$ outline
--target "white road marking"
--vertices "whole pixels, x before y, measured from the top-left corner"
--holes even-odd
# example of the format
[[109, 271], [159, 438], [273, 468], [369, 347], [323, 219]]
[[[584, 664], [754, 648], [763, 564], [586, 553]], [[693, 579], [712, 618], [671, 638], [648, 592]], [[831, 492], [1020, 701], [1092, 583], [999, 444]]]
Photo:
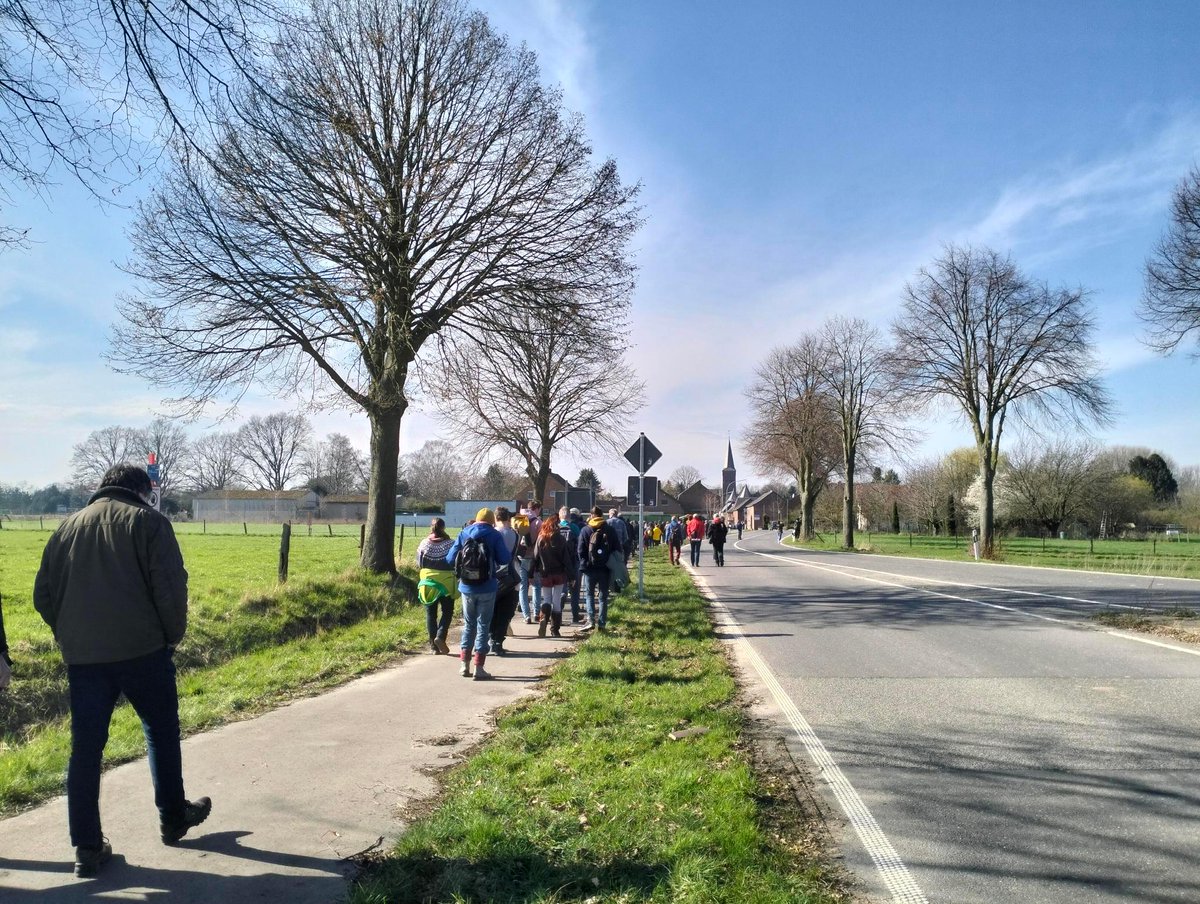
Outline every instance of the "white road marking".
[[[1069, 620], [1040, 615], [1016, 608], [902, 583], [864, 576], [854, 572], [865, 571], [874, 574], [887, 574], [891, 577], [902, 577], [891, 573], [834, 564], [808, 562], [796, 556], [761, 552], [744, 548], [739, 543], [735, 543], [735, 548], [759, 556], [779, 560], [792, 565], [824, 571], [840, 576], [943, 598], [970, 603], [974, 605], [1014, 613], [1029, 618], [1081, 628], [1079, 624]], [[1104, 630], [1107, 635], [1150, 645], [1194, 656], [1200, 656], [1200, 649], [1188, 648], [1115, 630]], [[958, 585], [1003, 592], [1011, 592], [1004, 588], [979, 587], [974, 585]], [[932, 582], [952, 585], [956, 582], [922, 578], [912, 578], [918, 581], [928, 580]], [[1096, 602], [1087, 600], [1078, 600], [1082, 602]], [[1057, 597], [1066, 600], [1070, 597]]]
[[767, 686], [825, 780], [878, 870], [882, 880], [892, 896], [893, 904], [928, 904], [928, 900], [860, 796], [764, 661], [744, 635], [740, 626], [703, 577], [692, 570], [693, 577], [700, 584], [714, 607], [722, 613], [726, 628], [730, 630], [762, 681]]

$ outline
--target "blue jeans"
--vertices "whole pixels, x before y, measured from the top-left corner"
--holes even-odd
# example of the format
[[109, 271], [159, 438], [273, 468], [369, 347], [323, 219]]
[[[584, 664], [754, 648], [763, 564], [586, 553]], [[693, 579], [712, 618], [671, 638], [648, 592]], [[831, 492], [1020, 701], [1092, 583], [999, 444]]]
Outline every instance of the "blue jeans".
[[488, 647], [488, 638], [496, 600], [496, 591], [482, 593], [462, 593], [464, 620], [460, 649], [469, 653], [473, 649], [476, 654], [486, 655]]
[[146, 738], [156, 805], [163, 820], [181, 817], [185, 808], [175, 667], [170, 650], [164, 648], [149, 655], [113, 663], [68, 665], [72, 745], [67, 776], [68, 816], [72, 846], [99, 845], [102, 835], [99, 805], [102, 757], [114, 708], [120, 694], [124, 694], [141, 720]]
[[[515, 558], [515, 562], [520, 580], [519, 589], [519, 604], [522, 615], [525, 619], [534, 619], [540, 610], [541, 602], [541, 581], [531, 575], [532, 559]], [[530, 593], [531, 585], [533, 590], [533, 597], [531, 606]]]
[[[587, 616], [589, 622], [602, 628], [606, 625], [611, 573], [608, 567], [597, 570], [588, 570], [583, 572], [583, 587]], [[597, 589], [599, 593], [599, 609], [597, 613], [596, 601]]]
[[691, 566], [700, 566], [701, 550], [701, 541], [697, 540], [689, 540], [690, 544]]

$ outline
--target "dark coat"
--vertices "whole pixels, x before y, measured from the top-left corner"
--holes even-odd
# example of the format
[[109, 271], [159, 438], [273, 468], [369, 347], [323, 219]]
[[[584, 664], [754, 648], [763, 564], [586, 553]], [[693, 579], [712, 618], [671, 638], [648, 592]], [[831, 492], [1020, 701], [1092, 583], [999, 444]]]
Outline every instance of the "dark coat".
[[187, 619], [187, 573], [170, 521], [131, 491], [116, 487], [101, 487], [84, 508], [64, 521], [46, 544], [34, 587], [34, 606], [51, 629], [67, 664], [110, 663], [136, 658], [179, 643], [185, 634]]

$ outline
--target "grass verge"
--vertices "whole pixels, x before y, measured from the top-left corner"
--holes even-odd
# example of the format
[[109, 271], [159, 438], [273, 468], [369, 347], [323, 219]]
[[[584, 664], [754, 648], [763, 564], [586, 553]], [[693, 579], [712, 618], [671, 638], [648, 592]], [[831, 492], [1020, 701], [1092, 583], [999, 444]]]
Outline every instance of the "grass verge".
[[1110, 628], [1148, 634], [1190, 644], [1200, 644], [1200, 614], [1189, 608], [1168, 608], [1163, 610], [1148, 610], [1140, 612], [1130, 612], [1102, 611], [1092, 616], [1093, 621]]
[[[246, 596], [244, 615], [230, 620], [243, 626], [222, 637], [223, 646], [209, 647], [215, 638], [203, 631], [192, 632], [178, 653], [181, 727], [186, 735], [265, 711], [288, 700], [330, 687], [384, 664], [406, 650], [415, 649], [426, 641], [423, 606], [411, 605], [406, 587], [391, 588], [388, 578], [353, 571], [339, 578], [289, 584], [275, 591]], [[19, 736], [7, 729], [0, 741], [0, 816], [6, 816], [61, 792], [70, 748], [69, 719], [56, 710], [65, 710], [65, 677], [49, 677], [52, 712], [29, 718]], [[145, 755], [145, 744], [140, 722], [129, 705], [121, 705], [114, 715], [104, 761], [110, 766]], [[19, 705], [23, 698], [13, 695], [11, 705]]]
[[[746, 726], [725, 652], [714, 636], [704, 602], [686, 575], [664, 563], [646, 562], [647, 604], [639, 604], [628, 595], [615, 599], [610, 631], [582, 642], [576, 655], [556, 668], [542, 697], [511, 709], [499, 719], [497, 731], [470, 761], [447, 775], [440, 801], [408, 830], [391, 853], [372, 865], [352, 890], [351, 904], [440, 901], [471, 902], [760, 902], [764, 901], [829, 902], [849, 900], [842, 874], [829, 863], [822, 827], [808, 822], [789, 785], [755, 773], [744, 732]], [[670, 733], [683, 727], [707, 730], [673, 741]]]
[[[1057, 540], [1034, 538], [1001, 538], [992, 562], [1003, 564], [1047, 567], [1163, 577], [1200, 578], [1200, 543], [1126, 540]], [[843, 550], [840, 534], [826, 533], [811, 541], [799, 542], [787, 535], [784, 542], [789, 545], [829, 552], [860, 552], [905, 557], [928, 558], [953, 561], [972, 561], [970, 540], [963, 538], [859, 532], [855, 536], [856, 550]]]

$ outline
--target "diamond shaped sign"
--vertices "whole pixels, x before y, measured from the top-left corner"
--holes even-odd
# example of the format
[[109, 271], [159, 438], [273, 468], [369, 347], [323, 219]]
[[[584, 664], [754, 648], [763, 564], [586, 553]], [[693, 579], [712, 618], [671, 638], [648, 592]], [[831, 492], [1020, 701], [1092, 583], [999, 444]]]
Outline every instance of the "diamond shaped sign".
[[662, 453], [650, 442], [643, 432], [626, 452], [624, 456], [640, 474], [645, 474], [661, 457]]

